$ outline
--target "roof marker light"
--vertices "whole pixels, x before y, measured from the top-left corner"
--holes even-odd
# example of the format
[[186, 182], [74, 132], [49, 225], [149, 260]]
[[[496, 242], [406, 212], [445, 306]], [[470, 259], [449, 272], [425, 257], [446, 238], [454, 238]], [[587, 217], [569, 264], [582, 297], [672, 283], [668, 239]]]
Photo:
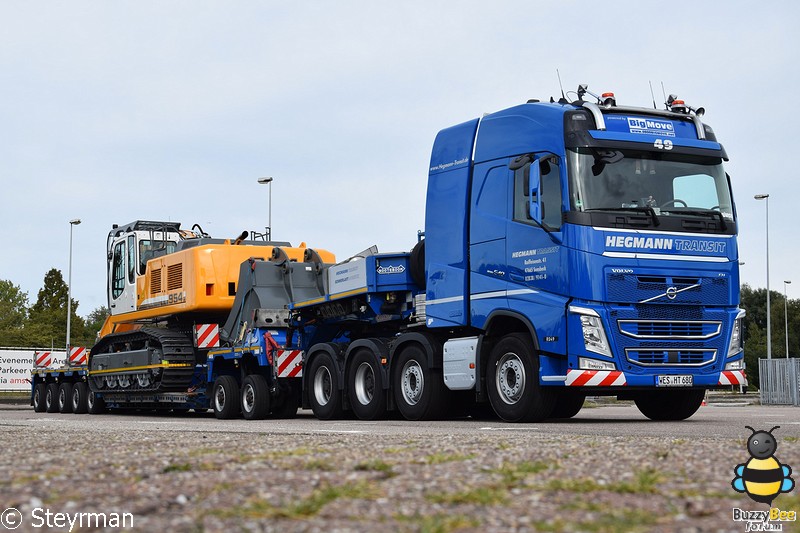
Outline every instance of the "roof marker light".
[[601, 95], [603, 105], [607, 108], [616, 106], [615, 96], [613, 92], [606, 92]]

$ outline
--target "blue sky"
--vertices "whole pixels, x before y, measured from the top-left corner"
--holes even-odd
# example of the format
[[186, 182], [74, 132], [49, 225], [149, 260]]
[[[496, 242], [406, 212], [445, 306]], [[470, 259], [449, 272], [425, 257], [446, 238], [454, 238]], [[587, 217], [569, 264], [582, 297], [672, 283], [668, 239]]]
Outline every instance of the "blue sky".
[[755, 287], [765, 287], [765, 204], [752, 199], [755, 193], [770, 193], [771, 289], [783, 291], [783, 279], [793, 279], [788, 296], [800, 298], [800, 246], [793, 198], [798, 190], [792, 145], [796, 135], [792, 90], [800, 85], [796, 65], [800, 4], [793, 2], [748, 3], [557, 2], [297, 2], [145, 2], [1, 2], [0, 14], [0, 277], [20, 285], [34, 302], [46, 271], [55, 266], [67, 275], [69, 219], [83, 219], [74, 232], [73, 292], [83, 316], [105, 302], [105, 239], [111, 224], [143, 219], [181, 221], [186, 228], [197, 222], [214, 237], [234, 237], [244, 230], [262, 230], [267, 222], [267, 188], [256, 183], [258, 176], [273, 176], [273, 236], [331, 250], [341, 259], [375, 244], [383, 251], [410, 250], [423, 223], [426, 174], [433, 138], [443, 128], [529, 99], [558, 96], [557, 67], [567, 90], [586, 82], [594, 92], [613, 90], [620, 105], [652, 105], [648, 81], [652, 81], [660, 103], [661, 87], [707, 110], [705, 118], [727, 149], [740, 223], [741, 278]]

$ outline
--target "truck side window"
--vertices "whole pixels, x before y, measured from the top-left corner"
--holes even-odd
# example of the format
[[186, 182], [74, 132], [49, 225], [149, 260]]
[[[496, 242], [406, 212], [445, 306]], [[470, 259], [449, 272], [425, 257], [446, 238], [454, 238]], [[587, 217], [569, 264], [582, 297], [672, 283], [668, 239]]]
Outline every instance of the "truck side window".
[[125, 284], [125, 270], [124, 266], [125, 242], [120, 242], [115, 245], [112, 260], [112, 298], [116, 299], [122, 294]]
[[127, 251], [128, 255], [127, 259], [128, 263], [128, 282], [132, 284], [135, 282], [135, 267], [136, 263], [135, 258], [136, 249], [135, 242], [135, 238], [132, 234], [128, 238], [128, 244]]
[[530, 171], [530, 163], [521, 168], [517, 169], [514, 176], [514, 207], [513, 220], [524, 223], [531, 224], [528, 212], [528, 202], [529, 194], [528, 187]]

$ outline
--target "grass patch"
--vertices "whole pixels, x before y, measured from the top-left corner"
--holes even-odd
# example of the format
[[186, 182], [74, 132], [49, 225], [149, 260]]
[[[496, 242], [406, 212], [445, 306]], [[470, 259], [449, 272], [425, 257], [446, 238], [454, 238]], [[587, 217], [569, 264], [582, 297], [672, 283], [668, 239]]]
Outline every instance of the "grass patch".
[[580, 531], [598, 533], [614, 533], [622, 531], [635, 533], [651, 531], [653, 526], [657, 523], [657, 518], [652, 513], [636, 509], [615, 509], [594, 514], [595, 510], [590, 510], [593, 514], [590, 520], [580, 521], [570, 521], [559, 518], [551, 521], [534, 522], [535, 529], [538, 531], [556, 533], [565, 533], [575, 531]]
[[320, 459], [312, 459], [308, 461], [303, 464], [303, 468], [306, 470], [329, 471], [333, 471], [335, 468], [333, 464], [328, 460]]
[[508, 490], [505, 486], [495, 485], [485, 486], [457, 492], [440, 494], [432, 494], [425, 496], [428, 500], [434, 503], [447, 504], [467, 504], [490, 505], [498, 505], [505, 504], [508, 499]]
[[659, 470], [651, 468], [646, 468], [636, 472], [633, 480], [619, 481], [603, 485], [591, 478], [567, 479], [555, 479], [551, 480], [547, 483], [545, 489], [557, 491], [556, 490], [580, 493], [585, 493], [599, 491], [613, 492], [623, 494], [653, 494], [657, 493], [657, 484], [663, 481], [664, 477]]
[[393, 469], [393, 465], [384, 461], [377, 459], [374, 460], [364, 461], [355, 466], [354, 470], [361, 471], [380, 472], [384, 478], [391, 478], [398, 474], [396, 474]]
[[421, 515], [417, 514], [412, 516], [399, 515], [395, 515], [394, 518], [399, 521], [408, 523], [421, 533], [448, 533], [465, 529], [480, 527], [480, 522], [475, 518], [464, 516], [444, 514], [426, 515]]
[[424, 460], [425, 464], [433, 465], [457, 461], [463, 461], [471, 459], [475, 457], [475, 454], [442, 453], [435, 453], [427, 456]]
[[558, 468], [558, 464], [541, 461], [524, 461], [511, 463], [505, 461], [500, 468], [493, 470], [493, 472], [501, 475], [505, 484], [509, 487], [517, 484], [528, 476], [534, 474], [553, 468]]
[[188, 463], [173, 463], [163, 468], [162, 473], [183, 472], [187, 472], [193, 470], [192, 464]]

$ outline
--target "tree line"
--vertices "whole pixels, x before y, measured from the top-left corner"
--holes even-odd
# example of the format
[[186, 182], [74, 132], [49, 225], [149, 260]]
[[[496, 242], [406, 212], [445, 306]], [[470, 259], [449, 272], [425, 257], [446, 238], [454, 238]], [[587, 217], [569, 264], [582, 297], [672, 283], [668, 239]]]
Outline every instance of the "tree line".
[[[28, 294], [9, 280], [0, 280], [0, 347], [29, 347], [63, 349], [66, 345], [66, 333], [68, 289], [60, 270], [53, 268], [45, 274], [42, 287], [38, 292], [36, 301], [31, 305]], [[72, 298], [70, 326], [71, 345], [91, 347], [95, 342], [97, 335], [109, 313], [105, 306], [99, 307], [84, 317], [78, 315], [79, 302]]]
[[[0, 280], [0, 346], [13, 347], [49, 347], [60, 348], [66, 345], [66, 325], [68, 290], [60, 270], [53, 268], [44, 277], [43, 286], [38, 292], [36, 301], [30, 306], [28, 294], [8, 280]], [[741, 288], [741, 307], [747, 312], [743, 324], [743, 335], [748, 378], [751, 384], [758, 385], [758, 359], [767, 357], [766, 310], [766, 289], [754, 289], [745, 283]], [[771, 305], [772, 347], [772, 358], [782, 358], [786, 356], [786, 325], [788, 317], [789, 344], [789, 356], [800, 357], [800, 299], [784, 301], [784, 295], [776, 291], [770, 291]], [[84, 317], [78, 315], [79, 302], [72, 299], [71, 345], [92, 347], [109, 312], [106, 306], [98, 307]]]

